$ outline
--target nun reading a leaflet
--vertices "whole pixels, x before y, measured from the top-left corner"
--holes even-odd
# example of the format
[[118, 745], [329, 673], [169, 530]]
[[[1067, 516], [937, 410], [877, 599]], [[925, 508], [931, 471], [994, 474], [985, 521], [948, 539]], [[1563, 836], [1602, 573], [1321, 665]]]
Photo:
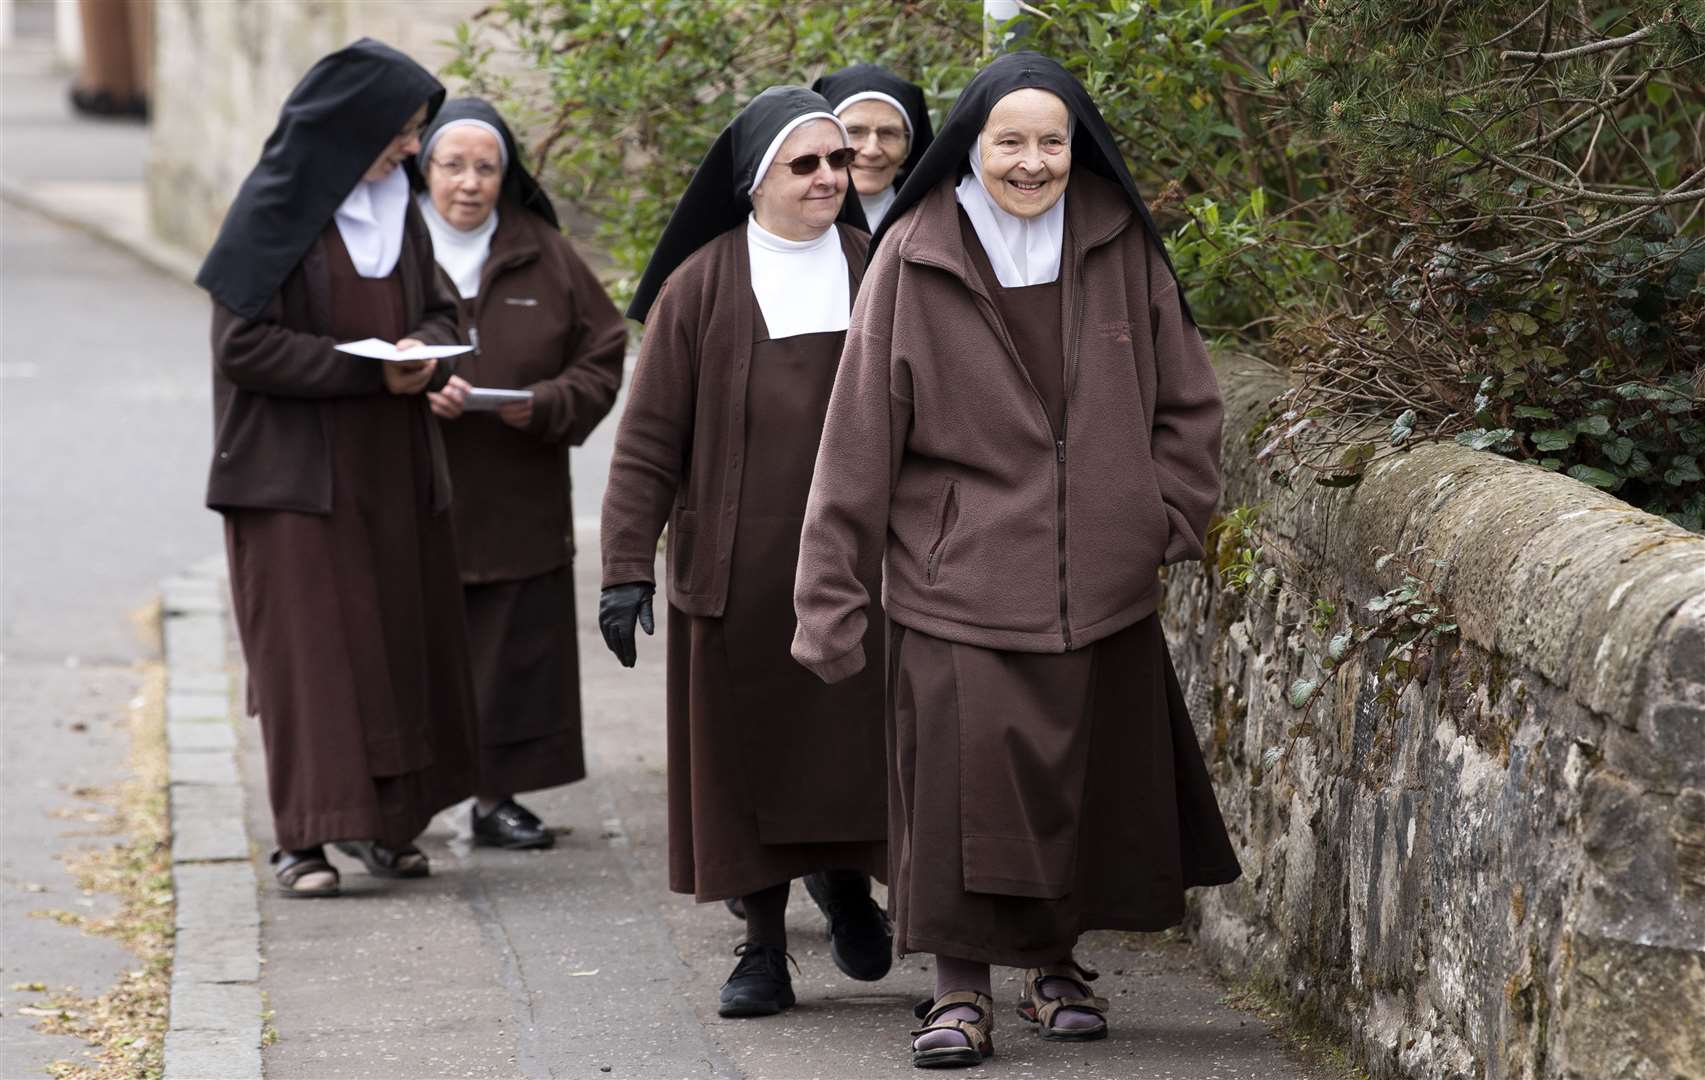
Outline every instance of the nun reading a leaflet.
[[[548, 196], [523, 166], [509, 127], [489, 103], [474, 97], [448, 101], [425, 133], [417, 165], [423, 188], [416, 201], [432, 235], [435, 257], [460, 294], [464, 331], [475, 347], [446, 388], [428, 397], [443, 426], [455, 496], [452, 508], [469, 630], [479, 711], [479, 780], [470, 822], [475, 844], [512, 850], [550, 847], [555, 835], [512, 795], [578, 781], [586, 776], [581, 729], [581, 706], [572, 563], [569, 446], [581, 444], [609, 411], [621, 383], [627, 324], [560, 229]], [[475, 409], [482, 394], [497, 398], [493, 410]]]
[[[1079, 82], [1056, 62], [1029, 51], [999, 57], [967, 84], [938, 136], [889, 209], [850, 329], [820, 447], [798, 558], [796, 658], [833, 684], [887, 663], [890, 748], [890, 892], [898, 951], [934, 953], [935, 993], [909, 1043], [917, 1067], [974, 1067], [994, 1052], [990, 964], [1024, 969], [1020, 1014], [1043, 1040], [1069, 1042], [1105, 1037], [1109, 1004], [1091, 989], [1097, 973], [1074, 952], [1080, 934], [1091, 929], [1158, 930], [1181, 920], [1186, 887], [1231, 882], [1239, 872], [1156, 616], [1160, 565], [1197, 558], [1218, 493], [1222, 406], [1214, 374], [1167, 256], [1103, 118]], [[868, 644], [879, 595], [864, 582], [871, 559], [884, 558], [882, 601], [890, 629], [886, 650]]]
[[[889, 927], [870, 896], [870, 877], [884, 871], [885, 805], [881, 670], [828, 687], [790, 659], [792, 580], [812, 465], [867, 247], [857, 204], [846, 200], [853, 149], [825, 99], [802, 86], [780, 86], [760, 93], [716, 139], [673, 212], [628, 310], [646, 329], [615, 445], [602, 515], [601, 632], [624, 666], [636, 663], [636, 626], [651, 633], [656, 542], [668, 526], [667, 718], [670, 887], [708, 901], [742, 898], [747, 928], [739, 962], [720, 992], [719, 1013], [727, 1018], [773, 1014], [793, 1005], [784, 920], [791, 879], [802, 876], [829, 919], [833, 960], [852, 979], [878, 980], [892, 963]], [[868, 647], [880, 651], [883, 625], [878, 614], [867, 624]], [[862, 588], [877, 588], [875, 559], [856, 570]]]
[[453, 390], [447, 358], [397, 362], [339, 351], [337, 345], [376, 337], [404, 349], [457, 342], [456, 296], [439, 283], [430, 240], [401, 167], [445, 96], [439, 83], [414, 61], [378, 41], [363, 39], [320, 60], [289, 95], [260, 160], [241, 187], [196, 281], [211, 294], [215, 443], [206, 502], [224, 517], [235, 613], [249, 675], [249, 704], [260, 716], [277, 847], [270, 857], [278, 886], [287, 897], [336, 896], [341, 882], [323, 847], [332, 842], [381, 879], [423, 878], [430, 872], [427, 856], [413, 843], [435, 812], [472, 794], [475, 714], [444, 451], [425, 393]]

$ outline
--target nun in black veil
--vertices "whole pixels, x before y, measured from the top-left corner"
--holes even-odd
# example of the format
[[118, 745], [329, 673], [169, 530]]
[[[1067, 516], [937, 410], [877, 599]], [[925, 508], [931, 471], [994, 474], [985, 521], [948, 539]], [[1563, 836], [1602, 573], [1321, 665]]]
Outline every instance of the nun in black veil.
[[288, 97], [258, 164], [243, 183], [196, 281], [211, 294], [215, 443], [206, 503], [224, 516], [235, 613], [248, 670], [250, 707], [260, 714], [277, 845], [270, 859], [280, 888], [291, 897], [336, 896], [340, 881], [322, 846], [332, 841], [378, 877], [414, 879], [430, 872], [426, 856], [412, 843], [436, 811], [472, 794], [475, 709], [449, 509], [449, 479], [439, 431], [428, 410], [427, 391], [451, 391], [449, 361], [386, 362], [337, 353], [336, 343], [377, 337], [400, 345], [457, 343], [456, 296], [438, 279], [428, 235], [401, 167], [445, 96], [437, 80], [407, 56], [377, 41], [363, 39], [318, 61]]
[[[935, 954], [935, 994], [910, 1045], [917, 1067], [975, 1066], [992, 1053], [991, 963], [1025, 968], [1020, 1013], [1047, 1040], [1078, 1041], [1105, 1037], [1109, 1003], [1090, 989], [1097, 974], [1073, 955], [1080, 934], [1093, 929], [1158, 930], [1181, 921], [1186, 888], [1233, 881], [1240, 873], [1158, 623], [1160, 565], [1197, 558], [1218, 493], [1222, 407], [1214, 373], [1165, 250], [1104, 120], [1081, 84], [1055, 60], [1027, 51], [995, 59], [970, 82], [884, 218], [842, 358], [800, 540], [795, 657], [831, 684], [886, 656], [890, 752], [890, 896], [898, 951]], [[879, 597], [890, 632], [883, 652], [863, 644]], [[885, 558], [881, 594], [864, 586], [859, 570], [876, 554]]]
[[922, 159], [934, 136], [923, 89], [876, 64], [857, 64], [819, 77], [811, 87], [826, 99], [847, 128], [850, 145], [859, 151], [852, 164], [851, 178], [870, 230], [877, 230], [906, 178]]
[[[892, 963], [890, 930], [870, 895], [870, 879], [884, 870], [885, 796], [881, 672], [828, 688], [788, 657], [794, 626], [791, 589], [806, 493], [868, 240], [857, 202], [846, 198], [851, 158], [844, 128], [821, 96], [801, 86], [782, 86], [759, 94], [717, 138], [670, 218], [628, 312], [647, 326], [614, 449], [601, 522], [603, 576], [599, 626], [623, 665], [635, 664], [635, 624], [651, 633], [657, 540], [668, 526], [667, 693], [670, 887], [705, 901], [742, 899], [747, 928], [740, 961], [721, 992], [721, 1016], [755, 1016], [778, 1012], [794, 1003], [786, 951], [785, 911], [791, 880], [802, 876], [829, 918], [833, 959], [850, 978], [880, 979]], [[881, 619], [872, 620], [871, 648], [881, 648]], [[878, 567], [863, 567], [865, 583], [875, 588]]]

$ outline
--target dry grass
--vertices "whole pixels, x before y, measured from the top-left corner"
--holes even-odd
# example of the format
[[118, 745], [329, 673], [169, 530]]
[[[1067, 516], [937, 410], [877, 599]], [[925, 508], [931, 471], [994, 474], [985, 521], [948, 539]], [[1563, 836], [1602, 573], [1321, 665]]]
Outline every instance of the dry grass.
[[165, 738], [163, 666], [155, 662], [144, 669], [143, 685], [129, 717], [131, 740], [127, 779], [109, 789], [81, 791], [77, 794], [101, 804], [99, 831], [117, 838], [114, 843], [84, 849], [64, 860], [83, 890], [116, 896], [119, 910], [103, 919], [60, 910], [32, 913], [118, 941], [135, 955], [137, 963], [116, 986], [91, 999], [67, 989], [51, 991], [37, 982], [26, 988], [47, 990], [50, 1007], [32, 1012], [43, 1017], [35, 1026], [43, 1033], [76, 1036], [93, 1048], [83, 1061], [59, 1060], [48, 1066], [49, 1075], [62, 1080], [151, 1080], [162, 1075], [169, 1005], [175, 910], [171, 871], [167, 793], [169, 780]]

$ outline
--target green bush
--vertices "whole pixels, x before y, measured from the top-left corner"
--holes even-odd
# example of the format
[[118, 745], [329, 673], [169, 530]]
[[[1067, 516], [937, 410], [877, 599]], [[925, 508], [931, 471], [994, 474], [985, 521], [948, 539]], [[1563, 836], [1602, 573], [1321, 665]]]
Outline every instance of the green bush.
[[[1369, 460], [1424, 439], [1451, 438], [1571, 474], [1697, 530], [1705, 526], [1705, 423], [1699, 412], [1705, 393], [1705, 0], [1647, 0], [1596, 10], [1549, 0], [1420, 6], [1410, 1], [1031, 0], [1022, 43], [1061, 59], [1098, 101], [1166, 233], [1204, 331], [1288, 365], [1292, 387], [1276, 404], [1264, 451], [1278, 473], [1297, 482], [1354, 483]], [[989, 51], [977, 1], [502, 0], [460, 34], [451, 72], [505, 105], [526, 131], [558, 192], [590, 213], [628, 291], [704, 148], [756, 90], [862, 60], [880, 61], [924, 85], [939, 118]]]

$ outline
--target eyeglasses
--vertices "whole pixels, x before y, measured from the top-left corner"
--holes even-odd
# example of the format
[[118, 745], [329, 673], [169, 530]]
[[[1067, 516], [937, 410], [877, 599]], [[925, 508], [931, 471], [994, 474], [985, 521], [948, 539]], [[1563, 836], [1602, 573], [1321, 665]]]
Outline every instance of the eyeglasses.
[[860, 125], [849, 125], [847, 130], [850, 141], [856, 144], [864, 142], [873, 132], [883, 147], [896, 147], [906, 142], [906, 134], [903, 129], [891, 127], [870, 128]]
[[803, 176], [814, 174], [825, 159], [832, 170], [848, 168], [856, 157], [857, 151], [851, 147], [844, 147], [833, 151], [826, 155], [813, 154], [803, 155], [785, 163], [794, 175]]
[[459, 159], [443, 160], [431, 157], [430, 162], [434, 168], [442, 170], [453, 179], [458, 178], [471, 169], [479, 180], [489, 180], [498, 177], [502, 170], [498, 164], [488, 161], [465, 163]]

